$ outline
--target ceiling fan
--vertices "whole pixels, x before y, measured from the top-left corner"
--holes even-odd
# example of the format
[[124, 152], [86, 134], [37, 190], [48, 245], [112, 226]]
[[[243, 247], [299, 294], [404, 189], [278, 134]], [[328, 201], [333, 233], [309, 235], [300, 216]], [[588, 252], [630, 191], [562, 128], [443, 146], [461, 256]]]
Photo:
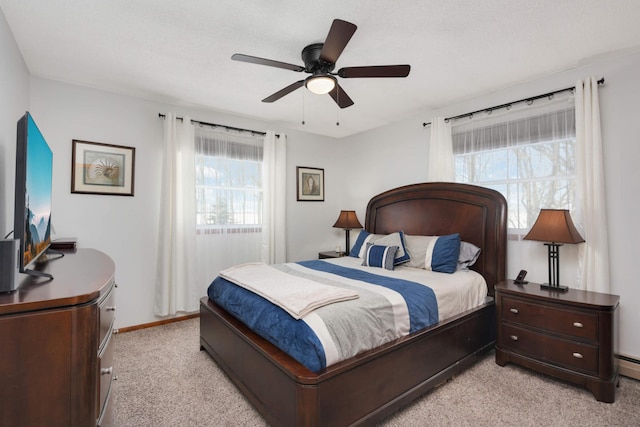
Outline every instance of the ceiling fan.
[[317, 94], [329, 94], [340, 108], [350, 107], [354, 103], [338, 83], [336, 77], [347, 78], [406, 77], [410, 71], [410, 65], [392, 65], [347, 67], [339, 69], [337, 73], [333, 72], [336, 62], [358, 27], [344, 20], [334, 19], [324, 43], [317, 43], [306, 46], [302, 51], [303, 66], [241, 54], [231, 55], [233, 60], [286, 69], [298, 72], [305, 72], [312, 75], [304, 79], [297, 81], [262, 100], [268, 103], [274, 102], [304, 85], [310, 91]]

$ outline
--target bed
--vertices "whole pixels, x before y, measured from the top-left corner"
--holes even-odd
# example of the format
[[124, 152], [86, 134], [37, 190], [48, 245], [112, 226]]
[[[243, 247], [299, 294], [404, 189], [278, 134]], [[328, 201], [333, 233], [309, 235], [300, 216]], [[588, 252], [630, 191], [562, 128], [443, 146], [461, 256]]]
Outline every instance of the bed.
[[506, 201], [499, 193], [485, 188], [455, 183], [423, 183], [396, 188], [373, 197], [366, 206], [365, 231], [377, 234], [389, 234], [400, 230], [409, 235], [443, 235], [459, 233], [461, 239], [482, 249], [472, 269], [483, 276], [487, 285], [487, 294], [483, 303], [477, 307], [315, 372], [309, 369], [254, 332], [207, 297], [200, 299], [200, 344], [271, 425], [290, 426], [331, 426], [371, 424], [387, 416], [471, 365], [492, 348], [495, 342], [495, 311], [493, 297], [493, 285], [505, 279], [506, 251]]

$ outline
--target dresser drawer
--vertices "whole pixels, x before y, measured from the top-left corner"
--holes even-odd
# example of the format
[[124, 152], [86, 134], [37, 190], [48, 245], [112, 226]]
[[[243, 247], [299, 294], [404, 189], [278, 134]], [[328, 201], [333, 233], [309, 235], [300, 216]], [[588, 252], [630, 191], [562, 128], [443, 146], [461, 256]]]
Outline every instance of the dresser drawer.
[[99, 393], [98, 418], [102, 417], [106, 407], [110, 406], [107, 400], [109, 396], [114, 376], [113, 367], [113, 345], [112, 334], [107, 335], [107, 341], [102, 352], [98, 355], [99, 361], [98, 365], [99, 367], [99, 373], [98, 377], [99, 387], [98, 385]]
[[99, 350], [105, 345], [105, 341], [112, 328], [115, 316], [115, 283], [112, 283], [107, 294], [99, 303]]
[[515, 298], [503, 297], [502, 302], [502, 319], [508, 321], [532, 327], [593, 341], [598, 341], [597, 331], [598, 317], [594, 314], [573, 310], [569, 310], [523, 301]]
[[97, 422], [97, 427], [110, 427], [114, 426], [113, 409], [113, 398], [108, 398], [103, 409], [101, 414]]

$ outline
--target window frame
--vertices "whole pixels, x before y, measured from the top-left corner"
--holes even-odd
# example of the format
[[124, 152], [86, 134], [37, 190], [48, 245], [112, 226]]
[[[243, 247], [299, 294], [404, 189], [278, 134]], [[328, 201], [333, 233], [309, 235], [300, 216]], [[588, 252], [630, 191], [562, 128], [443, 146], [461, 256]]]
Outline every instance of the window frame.
[[[263, 208], [263, 172], [264, 164], [262, 140], [254, 137], [254, 143], [249, 144], [235, 140], [231, 134], [227, 139], [225, 133], [220, 132], [213, 136], [202, 134], [195, 136], [201, 145], [211, 144], [207, 152], [195, 149], [195, 177], [196, 217], [196, 233], [200, 235], [208, 235], [246, 233], [258, 233], [262, 231], [264, 215]], [[228, 193], [224, 200], [235, 204], [235, 200], [228, 194], [237, 193], [242, 194], [257, 193], [257, 198], [253, 200], [253, 206], [260, 206], [252, 215], [259, 217], [259, 223], [203, 223], [201, 218], [209, 216], [212, 211], [202, 208], [202, 200], [207, 200], [205, 196], [208, 190], [215, 192]], [[253, 180], [260, 185], [248, 186], [243, 173], [246, 169], [243, 162], [250, 162], [257, 165], [257, 170], [247, 176], [255, 178]], [[207, 170], [213, 175], [227, 174], [226, 183], [213, 182], [206, 182]], [[206, 165], [207, 158], [218, 159], [225, 164], [224, 167], [213, 165]], [[241, 187], [233, 184], [238, 171], [243, 178]], [[251, 154], [252, 158], [242, 158], [246, 153], [248, 147], [255, 151]], [[229, 148], [228, 152], [212, 144], [224, 144]], [[246, 211], [241, 209], [238, 215], [244, 216]], [[233, 166], [233, 161], [240, 164], [239, 171], [237, 165]], [[235, 169], [235, 173], [231, 174], [228, 172]], [[248, 200], [244, 196], [242, 200]]]
[[[520, 111], [512, 117], [507, 113], [486, 123], [481, 120], [476, 124], [464, 123], [461, 127], [452, 127], [452, 137], [454, 141], [454, 181], [492, 188], [504, 195], [510, 207], [508, 217], [508, 233], [510, 239], [520, 240], [532, 226], [541, 208], [557, 208], [574, 209], [576, 202], [576, 154], [575, 113], [573, 107], [567, 108], [566, 104], [543, 114], [560, 117], [564, 115], [564, 129], [560, 132], [551, 132], [547, 129], [538, 129], [538, 134], [529, 134], [529, 140], [513, 129], [504, 130], [510, 126], [521, 126], [531, 119], [531, 123], [543, 116], [537, 110], [530, 113]], [[482, 156], [490, 157], [504, 151], [502, 171], [493, 178], [489, 176], [473, 176], [469, 169], [478, 169], [477, 165], [468, 166], [469, 162], [480, 162]], [[531, 193], [539, 183], [542, 191], [537, 194], [559, 194], [553, 188], [563, 189], [565, 200], [549, 199], [534, 207], [535, 199], [523, 200], [522, 194]], [[551, 173], [540, 175], [535, 175], [536, 154], [543, 167], [545, 148], [554, 163], [549, 166], [548, 159], [546, 167]], [[500, 128], [507, 135], [500, 135], [498, 143], [492, 146], [493, 142], [486, 143], [483, 138], [490, 134], [491, 127]], [[478, 149], [469, 148], [467, 139], [474, 139], [473, 132], [488, 134], [476, 136], [484, 146]], [[525, 161], [528, 165], [532, 175], [524, 173]], [[544, 192], [545, 183], [551, 183]], [[483, 163], [490, 165], [492, 158]], [[561, 166], [557, 161], [562, 159]]]

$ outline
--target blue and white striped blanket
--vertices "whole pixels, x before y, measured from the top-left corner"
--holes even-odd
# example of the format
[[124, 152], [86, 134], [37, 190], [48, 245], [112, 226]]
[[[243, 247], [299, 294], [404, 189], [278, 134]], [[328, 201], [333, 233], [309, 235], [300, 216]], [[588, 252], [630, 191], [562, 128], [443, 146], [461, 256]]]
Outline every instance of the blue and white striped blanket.
[[351, 268], [324, 261], [316, 260], [296, 263], [281, 264], [273, 266], [283, 272], [320, 283], [355, 290], [360, 298], [335, 303], [318, 308], [297, 321], [284, 310], [256, 294], [217, 276], [208, 289], [209, 298], [240, 320], [261, 336], [280, 348], [312, 371], [318, 372], [327, 366], [383, 344], [438, 322], [438, 304], [433, 290], [423, 284], [397, 278], [375, 274], [379, 269]]

